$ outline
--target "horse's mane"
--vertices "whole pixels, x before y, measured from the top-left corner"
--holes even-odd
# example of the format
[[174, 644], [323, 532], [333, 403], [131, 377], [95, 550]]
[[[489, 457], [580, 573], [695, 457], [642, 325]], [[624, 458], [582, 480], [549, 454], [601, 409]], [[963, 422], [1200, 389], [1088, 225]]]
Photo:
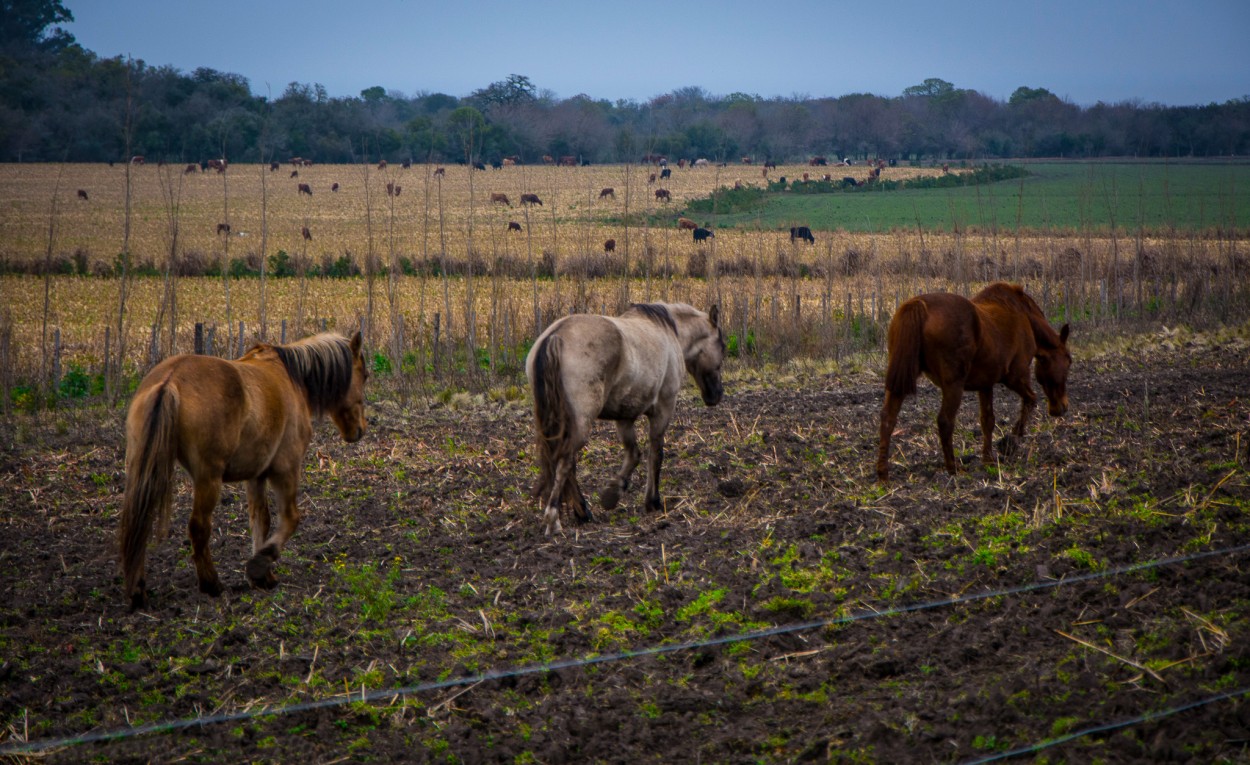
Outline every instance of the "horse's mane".
[[975, 298], [980, 302], [993, 302], [1017, 308], [1026, 314], [1033, 329], [1035, 337], [1039, 343], [1052, 348], [1060, 346], [1059, 335], [1050, 325], [1040, 307], [1032, 297], [1026, 293], [1020, 285], [1003, 282], [995, 282], [982, 290]]
[[285, 345], [272, 346], [284, 365], [291, 379], [305, 391], [310, 409], [315, 416], [320, 416], [346, 395], [351, 386], [353, 373], [353, 359], [349, 341], [342, 336], [332, 333], [323, 333]]
[[650, 303], [634, 304], [625, 312], [628, 314], [636, 312], [660, 325], [669, 328], [676, 336], [678, 333], [676, 323], [668, 307], [662, 304]]

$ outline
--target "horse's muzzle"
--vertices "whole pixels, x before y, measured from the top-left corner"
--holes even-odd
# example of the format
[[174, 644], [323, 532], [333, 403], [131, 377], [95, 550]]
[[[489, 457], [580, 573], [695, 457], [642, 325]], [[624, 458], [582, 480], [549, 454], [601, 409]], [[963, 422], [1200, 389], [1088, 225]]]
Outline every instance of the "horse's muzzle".
[[1048, 412], [1051, 417], [1059, 417], [1065, 415], [1068, 408], [1068, 400], [1066, 396], [1057, 401], [1048, 401]]
[[720, 403], [723, 397], [723, 387], [718, 385], [701, 388], [702, 398], [706, 406], [714, 406]]

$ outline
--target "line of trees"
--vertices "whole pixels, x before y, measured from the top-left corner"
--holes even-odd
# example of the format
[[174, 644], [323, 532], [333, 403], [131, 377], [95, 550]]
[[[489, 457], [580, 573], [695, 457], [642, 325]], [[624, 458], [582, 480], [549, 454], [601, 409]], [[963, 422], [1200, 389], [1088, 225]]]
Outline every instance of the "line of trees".
[[517, 73], [462, 97], [433, 92], [409, 96], [375, 85], [355, 97], [330, 97], [322, 85], [293, 82], [277, 97], [254, 95], [244, 77], [203, 67], [189, 73], [121, 58], [100, 58], [53, 25], [73, 18], [58, 0], [0, 0], [0, 161], [111, 161], [124, 159], [128, 129], [132, 151], [154, 159], [187, 162], [223, 156], [233, 161], [263, 161], [298, 156], [329, 163], [378, 160], [495, 161], [508, 156], [536, 162], [544, 155], [594, 162], [637, 161], [644, 153], [732, 162], [746, 155], [758, 160], [799, 161], [814, 156], [930, 160], [1020, 157], [1212, 157], [1250, 153], [1250, 97], [1204, 106], [1168, 106], [1130, 102], [1079, 107], [1042, 88], [1021, 86], [1004, 102], [933, 77], [895, 97], [856, 93], [836, 98], [766, 98], [741, 92], [719, 97], [699, 87], [681, 88], [646, 101], [596, 99], [581, 94], [562, 100]]

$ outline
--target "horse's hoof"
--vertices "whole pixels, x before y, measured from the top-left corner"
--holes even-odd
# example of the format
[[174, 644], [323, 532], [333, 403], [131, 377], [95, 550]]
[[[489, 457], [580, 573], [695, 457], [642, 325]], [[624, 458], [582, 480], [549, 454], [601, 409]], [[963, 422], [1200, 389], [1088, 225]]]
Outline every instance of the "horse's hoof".
[[1013, 457], [1020, 447], [1020, 439], [1011, 434], [1007, 434], [995, 444], [997, 450], [1000, 455], [1004, 457]]
[[141, 589], [130, 596], [130, 601], [129, 612], [133, 613], [138, 610], [144, 609], [148, 607], [149, 601], [147, 593], [145, 589]]
[[245, 569], [246, 576], [253, 587], [260, 589], [271, 589], [276, 586], [277, 582], [276, 578], [272, 572], [273, 561], [266, 555], [255, 555], [247, 563]]
[[645, 509], [649, 512], [663, 512], [664, 510], [663, 500], [658, 497], [647, 497], [645, 505]]
[[219, 580], [215, 578], [210, 580], [200, 580], [199, 585], [200, 591], [213, 597], [218, 597], [223, 593], [224, 589]]
[[577, 507], [575, 511], [575, 515], [578, 521], [582, 523], [594, 522], [594, 519], [589, 506], [587, 502], [584, 499]]
[[600, 503], [603, 510], [608, 511], [614, 510], [619, 504], [621, 493], [619, 485], [614, 483], [607, 487], [601, 492], [600, 499]]

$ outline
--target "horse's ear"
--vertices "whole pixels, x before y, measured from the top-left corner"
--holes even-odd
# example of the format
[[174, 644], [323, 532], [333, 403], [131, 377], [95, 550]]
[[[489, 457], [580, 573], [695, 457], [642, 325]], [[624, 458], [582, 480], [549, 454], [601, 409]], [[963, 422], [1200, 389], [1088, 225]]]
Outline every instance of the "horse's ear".
[[709, 322], [713, 328], [717, 328], [719, 319], [719, 310], [718, 305], [712, 305], [708, 312]]
[[1070, 333], [1070, 328], [1069, 324], [1065, 323], [1062, 327], [1059, 334], [1060, 339], [1061, 343], [1066, 344]]
[[362, 344], [362, 335], [358, 330], [353, 336], [350, 343], [350, 348], [353, 355], [354, 356], [360, 355]]

